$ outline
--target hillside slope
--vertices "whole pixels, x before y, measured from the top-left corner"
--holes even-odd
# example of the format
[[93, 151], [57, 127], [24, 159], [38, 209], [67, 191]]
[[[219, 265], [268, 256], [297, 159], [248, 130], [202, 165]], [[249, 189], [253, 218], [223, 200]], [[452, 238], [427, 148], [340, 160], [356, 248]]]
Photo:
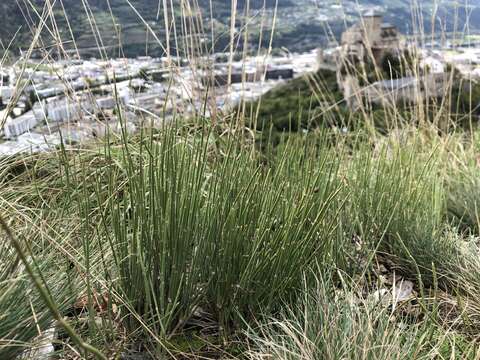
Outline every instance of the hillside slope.
[[[246, 109], [246, 114], [249, 119], [248, 124], [258, 130], [271, 130], [280, 132], [306, 130], [327, 127], [349, 127], [354, 124], [363, 123], [361, 111], [352, 112], [347, 108], [343, 94], [337, 84], [336, 73], [328, 70], [320, 70], [316, 73], [311, 74], [288, 81], [264, 94], [261, 99], [247, 104]], [[451, 90], [449, 101], [442, 105], [444, 98], [432, 98], [422, 106], [426, 118], [433, 121], [440, 111], [447, 114], [452, 124], [469, 127], [470, 116], [477, 120], [480, 115], [480, 84], [458, 79]], [[387, 130], [390, 116], [389, 112], [394, 108], [385, 107], [379, 104], [369, 104], [364, 108], [371, 112], [372, 123], [379, 131]], [[399, 101], [394, 107], [395, 111], [400, 111], [404, 119], [411, 124], [416, 123], [419, 113], [414, 111], [419, 105]], [[388, 72], [382, 74], [383, 78], [388, 78]]]
[[337, 85], [335, 72], [326, 70], [322, 70], [314, 74], [302, 77], [289, 81], [282, 85], [273, 89], [264, 95], [261, 100], [253, 102], [247, 107], [247, 111], [252, 111], [251, 114], [255, 114], [257, 119], [256, 124], [250, 123], [251, 126], [255, 125], [258, 130], [268, 129], [272, 126], [274, 130], [281, 131], [297, 131], [299, 127], [304, 128], [316, 127], [320, 125], [325, 125], [340, 122], [343, 115], [341, 104], [343, 97]]

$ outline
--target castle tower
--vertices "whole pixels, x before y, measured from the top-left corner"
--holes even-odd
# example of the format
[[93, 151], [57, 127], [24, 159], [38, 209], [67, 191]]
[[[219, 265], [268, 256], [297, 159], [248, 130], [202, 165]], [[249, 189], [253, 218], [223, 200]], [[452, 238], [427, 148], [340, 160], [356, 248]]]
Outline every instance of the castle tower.
[[362, 18], [363, 23], [365, 30], [365, 40], [369, 46], [375, 46], [381, 39], [381, 31], [383, 20], [383, 14], [376, 10], [372, 9], [365, 12]]

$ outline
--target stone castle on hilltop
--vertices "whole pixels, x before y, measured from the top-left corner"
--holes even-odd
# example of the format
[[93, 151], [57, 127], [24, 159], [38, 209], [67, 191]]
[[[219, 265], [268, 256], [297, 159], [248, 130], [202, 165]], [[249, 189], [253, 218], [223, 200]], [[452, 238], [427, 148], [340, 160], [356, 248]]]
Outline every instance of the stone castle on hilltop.
[[370, 10], [365, 13], [360, 21], [348, 29], [342, 34], [341, 41], [341, 56], [350, 59], [355, 58], [360, 61], [364, 60], [372, 57], [376, 64], [381, 64], [385, 56], [389, 54], [398, 52], [403, 46], [400, 34], [395, 26], [391, 24], [383, 22], [383, 14], [376, 10]]
[[387, 54], [398, 53], [404, 46], [404, 42], [401, 35], [395, 26], [391, 24], [383, 22], [383, 17], [382, 13], [376, 10], [370, 10], [365, 12], [361, 20], [349, 28], [342, 34], [340, 44], [337, 48], [325, 51], [319, 48], [319, 63], [320, 67], [332, 69], [338, 69], [340, 65], [347, 62], [352, 63], [364, 62], [368, 59], [373, 59], [377, 65], [381, 64], [384, 58]]
[[342, 34], [340, 44], [336, 48], [328, 50], [319, 49], [318, 57], [319, 67], [329, 69], [337, 72], [337, 81], [339, 88], [343, 91], [348, 107], [354, 107], [356, 100], [355, 94], [359, 92], [358, 71], [364, 71], [367, 63], [377, 66], [381, 65], [387, 54], [399, 56], [404, 47], [404, 42], [402, 36], [394, 25], [384, 22], [382, 13], [372, 9], [364, 13], [361, 19]]
[[389, 61], [393, 58], [400, 61], [409, 51], [404, 37], [394, 25], [384, 22], [382, 13], [376, 10], [367, 10], [358, 22], [343, 32], [340, 43], [336, 48], [327, 50], [319, 50], [319, 67], [337, 72], [337, 83], [344, 96], [347, 107], [354, 109], [366, 98], [371, 102], [384, 104], [401, 101], [414, 102], [432, 96], [440, 96], [444, 92], [446, 81], [445, 74], [429, 74], [419, 78], [411, 76], [398, 79], [388, 79], [374, 82], [368, 86], [361, 86], [360, 82], [367, 78], [369, 72], [374, 72], [383, 66], [385, 61]]

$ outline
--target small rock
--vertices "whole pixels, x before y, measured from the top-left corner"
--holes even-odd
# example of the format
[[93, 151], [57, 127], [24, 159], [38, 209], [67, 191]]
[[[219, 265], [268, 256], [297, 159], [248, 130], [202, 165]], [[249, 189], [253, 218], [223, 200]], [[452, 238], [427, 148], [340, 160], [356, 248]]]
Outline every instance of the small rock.
[[369, 297], [374, 303], [379, 304], [387, 305], [391, 303], [392, 297], [390, 291], [387, 289], [383, 288], [378, 290], [377, 290], [372, 294]]
[[413, 290], [414, 284], [410, 281], [401, 279], [400, 281], [397, 281], [390, 291], [386, 288], [382, 288], [369, 295], [370, 300], [377, 304], [381, 304], [385, 306], [393, 305], [395, 307], [399, 303], [404, 302], [411, 299], [415, 295]]
[[395, 303], [402, 302], [408, 300], [412, 297], [414, 284], [410, 281], [406, 280], [401, 280], [395, 284], [393, 292], [394, 298]]
[[379, 272], [382, 274], [384, 274], [388, 273], [388, 271], [386, 267], [382, 264], [380, 264], [378, 270], [379, 268]]
[[20, 360], [48, 360], [55, 354], [55, 349], [53, 344], [56, 338], [56, 331], [55, 327], [51, 327], [43, 332], [41, 335], [39, 335], [35, 341], [38, 345], [34, 348], [29, 349], [23, 352], [18, 358]]

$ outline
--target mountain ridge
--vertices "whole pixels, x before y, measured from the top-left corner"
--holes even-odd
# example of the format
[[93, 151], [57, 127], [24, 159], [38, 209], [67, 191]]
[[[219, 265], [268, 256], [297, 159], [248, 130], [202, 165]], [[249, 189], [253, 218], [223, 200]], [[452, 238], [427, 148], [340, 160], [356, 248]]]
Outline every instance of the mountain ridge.
[[[290, 0], [278, 1], [278, 8], [274, 10], [276, 0], [237, 0], [237, 28], [241, 28], [248, 23], [250, 28], [250, 44], [256, 48], [260, 37], [260, 29], [267, 31], [272, 28], [271, 20], [275, 16], [277, 21], [273, 47], [278, 49], [285, 48], [293, 52], [301, 52], [325, 45], [344, 30], [346, 26], [357, 20], [360, 13], [371, 6], [385, 9], [385, 20], [394, 23], [403, 33], [411, 33], [413, 27], [423, 28], [425, 33], [429, 33], [433, 28], [442, 31], [451, 31], [455, 23], [460, 24], [468, 17], [471, 31], [480, 30], [480, 1], [473, 1], [469, 9], [462, 7], [455, 12], [451, 11], [455, 6], [453, 1], [443, 1], [438, 7], [429, 2], [422, 2], [421, 8], [412, 11], [409, 0], [367, 0], [360, 5], [352, 1], [344, 1], [340, 4], [335, 0], [326, 0], [321, 2], [317, 0]], [[57, 27], [66, 47], [71, 44], [72, 34], [79, 48], [115, 47], [121, 40], [124, 52], [118, 51], [119, 55], [131, 56], [148, 54], [161, 55], [163, 51], [146, 29], [145, 21], [159, 39], [165, 39], [164, 11], [157, 3], [153, 4], [151, 0], [88, 0], [88, 8], [84, 6], [82, 1], [64, 0], [55, 4], [46, 22], [47, 27]], [[43, 0], [35, 0], [31, 2], [38, 14], [29, 6], [14, 0], [3, 0], [0, 6], [0, 13], [5, 21], [0, 29], [0, 49], [7, 49], [11, 41], [10, 49], [17, 53], [19, 48], [27, 48], [31, 41], [31, 30], [39, 21], [39, 15], [42, 11]], [[225, 50], [228, 46], [231, 9], [230, 1], [220, 0], [197, 0], [207, 34], [215, 33], [215, 51]], [[169, 11], [168, 16], [174, 15], [178, 23], [177, 29], [183, 29], [185, 24], [179, 21], [181, 12], [178, 6]], [[44, 30], [43, 34], [44, 46], [54, 45], [56, 41]], [[454, 16], [459, 16], [456, 23]], [[239, 47], [244, 42], [238, 41]], [[247, 5], [249, 13], [246, 17]]]

